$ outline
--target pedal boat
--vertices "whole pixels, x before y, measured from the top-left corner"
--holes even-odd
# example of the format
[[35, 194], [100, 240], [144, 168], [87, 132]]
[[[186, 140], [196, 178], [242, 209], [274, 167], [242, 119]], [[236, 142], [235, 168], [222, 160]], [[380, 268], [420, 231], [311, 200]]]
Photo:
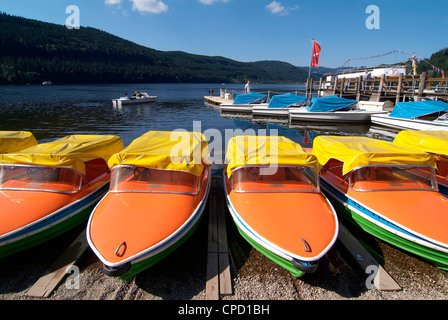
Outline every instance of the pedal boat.
[[123, 147], [122, 140], [118, 136], [92, 135], [72, 135], [51, 142], [34, 145], [19, 152], [0, 155], [0, 205], [2, 209], [0, 213], [0, 257], [4, 257], [39, 244], [63, 233], [88, 220], [89, 215], [94, 206], [105, 194], [109, 188], [110, 173], [106, 161]]
[[444, 130], [403, 130], [398, 133], [393, 142], [397, 145], [432, 154], [435, 158], [437, 165], [436, 174], [439, 190], [441, 193], [448, 197], [448, 131]]
[[[396, 145], [391, 142], [364, 137], [320, 136], [314, 139], [312, 153], [316, 155], [321, 165], [321, 186], [338, 211], [339, 217], [354, 224], [379, 239], [429, 261], [441, 269], [448, 270], [448, 234], [445, 229], [448, 224], [448, 200], [438, 190], [435, 174], [436, 162], [432, 155]], [[422, 175], [424, 169], [426, 174]]]
[[287, 270], [296, 278], [308, 273], [313, 273], [317, 268], [319, 260], [331, 249], [337, 239], [339, 230], [338, 218], [331, 204], [320, 191], [318, 178], [319, 170], [316, 157], [304, 151], [300, 145], [285, 137], [253, 136], [235, 136], [228, 142], [223, 182], [227, 204], [232, 218], [239, 232], [254, 248], [279, 265]]
[[150, 131], [135, 140], [121, 152], [113, 156], [109, 161], [112, 176], [110, 190], [98, 204], [90, 216], [86, 233], [89, 246], [103, 264], [103, 272], [110, 276], [115, 276], [127, 281], [131, 280], [134, 276], [158, 262], [186, 241], [199, 225], [208, 197], [211, 181], [207, 139], [200, 133], [191, 132]]
[[19, 151], [35, 145], [38, 143], [35, 137], [32, 132], [26, 131], [0, 131], [0, 153], [10, 153]]

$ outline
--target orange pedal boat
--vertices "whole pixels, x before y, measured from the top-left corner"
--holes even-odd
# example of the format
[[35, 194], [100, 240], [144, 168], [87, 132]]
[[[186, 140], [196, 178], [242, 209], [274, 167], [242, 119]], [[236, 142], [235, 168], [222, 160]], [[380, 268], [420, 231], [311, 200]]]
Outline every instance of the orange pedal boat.
[[109, 192], [99, 203], [92, 213], [88, 223], [87, 239], [91, 248], [103, 264], [105, 273], [111, 276], [118, 276], [124, 280], [130, 280], [137, 274], [161, 260], [187, 239], [198, 225], [207, 202], [211, 179], [207, 140], [201, 133], [187, 132], [150, 131], [135, 140], [121, 152], [113, 156], [109, 161], [112, 170], [111, 186]]
[[346, 136], [319, 136], [314, 139], [312, 153], [316, 155], [321, 165], [321, 187], [337, 209], [340, 217], [380, 239], [429, 261], [441, 269], [448, 270], [448, 234], [446, 228], [448, 224], [448, 199], [439, 192], [435, 174], [436, 162], [432, 154], [401, 146], [391, 142], [364, 137]]
[[300, 145], [284, 137], [246, 136], [236, 136], [229, 141], [226, 156], [226, 164], [224, 172], [224, 187], [229, 210], [235, 224], [240, 233], [252, 246], [270, 259], [291, 272], [293, 276], [298, 277], [315, 271], [319, 261], [330, 249], [337, 239], [339, 227], [337, 216], [332, 206], [319, 189], [319, 166], [315, 156], [304, 151]]
[[73, 135], [47, 143], [37, 144], [17, 152], [0, 154], [0, 205], [2, 209], [0, 213], [0, 257], [4, 257], [43, 242], [63, 233], [87, 220], [94, 206], [104, 195], [108, 190], [110, 178], [109, 168], [106, 161], [115, 153], [123, 148], [123, 144], [120, 138], [116, 136], [92, 135]]
[[441, 193], [448, 197], [448, 130], [403, 130], [398, 133], [393, 142], [395, 145], [406, 147], [431, 154], [434, 156], [437, 164], [436, 174], [439, 190]]

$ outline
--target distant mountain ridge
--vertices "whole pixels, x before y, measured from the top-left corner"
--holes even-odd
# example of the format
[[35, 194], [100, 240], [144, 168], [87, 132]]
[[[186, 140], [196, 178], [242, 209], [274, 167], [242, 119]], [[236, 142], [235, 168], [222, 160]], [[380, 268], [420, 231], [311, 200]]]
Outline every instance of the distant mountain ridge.
[[[189, 54], [181, 51], [160, 51], [143, 46], [91, 27], [82, 27], [77, 30], [69, 30], [64, 26], [10, 15], [6, 13], [0, 13], [0, 84], [40, 83], [49, 80], [58, 84], [85, 83], [170, 83], [174, 82], [193, 83], [241, 83], [249, 80], [260, 83], [292, 83], [305, 82], [308, 76], [308, 67], [297, 67], [285, 62], [277, 61], [239, 62], [224, 57]], [[313, 78], [319, 78], [324, 73], [334, 69], [313, 68]]]

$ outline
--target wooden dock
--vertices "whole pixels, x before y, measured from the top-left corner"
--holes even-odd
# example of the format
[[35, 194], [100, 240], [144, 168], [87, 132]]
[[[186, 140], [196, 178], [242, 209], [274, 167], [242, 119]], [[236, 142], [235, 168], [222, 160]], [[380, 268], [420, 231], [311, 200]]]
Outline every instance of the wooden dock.
[[230, 104], [233, 103], [234, 100], [232, 99], [221, 98], [220, 96], [204, 96], [204, 99], [206, 103], [210, 103], [209, 104], [218, 106], [222, 104], [222, 103], [226, 103]]

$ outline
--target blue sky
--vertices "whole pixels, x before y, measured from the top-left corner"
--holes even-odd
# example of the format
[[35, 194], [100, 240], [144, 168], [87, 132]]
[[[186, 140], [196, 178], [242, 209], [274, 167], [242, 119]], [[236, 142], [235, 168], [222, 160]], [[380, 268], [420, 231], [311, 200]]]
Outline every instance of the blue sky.
[[[80, 9], [80, 26], [97, 28], [145, 46], [162, 51], [180, 50], [190, 53], [211, 56], [222, 56], [239, 61], [280, 60], [299, 66], [309, 66], [311, 57], [311, 42], [313, 38], [321, 44], [322, 49], [319, 66], [340, 67], [350, 59], [346, 66], [372, 65], [399, 62], [410, 57], [400, 52], [371, 59], [363, 58], [381, 55], [396, 49], [406, 53], [415, 53], [418, 57], [427, 58], [433, 53], [448, 46], [448, 1], [444, 0], [312, 0], [125, 0], [0, 0], [0, 11], [28, 18], [64, 25], [69, 15], [65, 9], [70, 5], [75, 5]], [[379, 29], [371, 29], [366, 26], [366, 22], [379, 24]], [[370, 5], [375, 5], [379, 10], [366, 12]]]

